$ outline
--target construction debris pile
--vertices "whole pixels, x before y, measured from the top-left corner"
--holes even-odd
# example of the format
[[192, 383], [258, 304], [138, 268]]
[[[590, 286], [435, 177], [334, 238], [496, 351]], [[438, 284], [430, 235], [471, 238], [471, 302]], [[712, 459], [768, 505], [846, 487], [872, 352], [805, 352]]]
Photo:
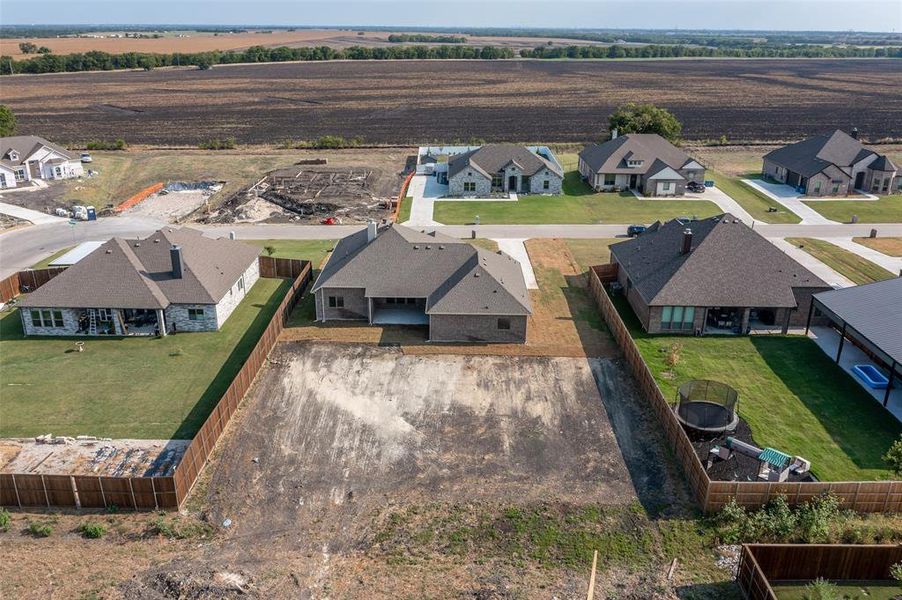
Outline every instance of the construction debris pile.
[[170, 476], [185, 453], [189, 440], [128, 440], [80, 436], [72, 437], [47, 434], [30, 439], [4, 439], [0, 451], [0, 462], [3, 472], [12, 473], [54, 474], [74, 474], [112, 476]]
[[240, 191], [224, 203], [221, 209], [207, 220], [218, 223], [262, 221], [279, 222], [327, 223], [361, 223], [369, 220], [387, 218], [391, 213], [396, 197], [379, 195], [385, 192], [382, 172], [378, 169], [358, 167], [331, 167], [319, 164], [300, 164], [292, 167], [273, 171], [246, 189]]

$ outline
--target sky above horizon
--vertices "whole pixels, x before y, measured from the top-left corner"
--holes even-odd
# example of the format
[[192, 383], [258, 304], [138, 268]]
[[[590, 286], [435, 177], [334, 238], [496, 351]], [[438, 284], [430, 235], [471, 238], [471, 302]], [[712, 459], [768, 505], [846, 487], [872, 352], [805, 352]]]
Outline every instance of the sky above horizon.
[[498, 27], [694, 29], [802, 30], [902, 32], [902, 0], [503, 0], [459, 0], [434, 3], [405, 0], [159, 0], [90, 0], [72, 1], [0, 0], [0, 25], [98, 24], [172, 24], [319, 26]]

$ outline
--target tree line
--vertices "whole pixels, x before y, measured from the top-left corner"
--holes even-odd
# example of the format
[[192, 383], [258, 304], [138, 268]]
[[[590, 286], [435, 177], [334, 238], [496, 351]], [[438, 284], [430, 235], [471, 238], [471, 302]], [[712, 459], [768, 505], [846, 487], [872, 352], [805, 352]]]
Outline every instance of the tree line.
[[467, 43], [467, 38], [462, 36], [448, 35], [414, 34], [389, 34], [388, 41], [392, 43], [430, 43], [453, 44], [463, 44]]
[[63, 55], [46, 54], [16, 61], [8, 56], [0, 56], [0, 74], [4, 75], [25, 73], [31, 74], [129, 69], [140, 69], [151, 70], [158, 67], [181, 66], [196, 66], [203, 70], [219, 64], [302, 61], [420, 59], [475, 59], [486, 60], [515, 58], [514, 52], [508, 48], [460, 46], [398, 46], [374, 48], [356, 46], [343, 49], [337, 49], [325, 46], [292, 48], [255, 46], [243, 51], [218, 51], [195, 53], [147, 53], [131, 52], [118, 54], [96, 51]]
[[631, 46], [614, 45], [610, 46], [577, 46], [555, 47], [541, 46], [534, 49], [526, 49], [519, 51], [522, 58], [551, 59], [571, 58], [576, 59], [659, 58], [697, 57], [776, 58], [902, 58], [902, 47], [838, 47], [813, 45], [809, 46], [767, 46], [744, 48], [719, 48], [675, 45], [659, 45]]

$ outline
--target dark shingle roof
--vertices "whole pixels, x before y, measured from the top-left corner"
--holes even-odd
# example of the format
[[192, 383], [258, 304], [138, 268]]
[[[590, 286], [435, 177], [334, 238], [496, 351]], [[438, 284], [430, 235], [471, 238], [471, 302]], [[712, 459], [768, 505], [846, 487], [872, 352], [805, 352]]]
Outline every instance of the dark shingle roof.
[[862, 145], [859, 141], [840, 130], [836, 130], [830, 134], [820, 135], [776, 149], [765, 155], [765, 159], [778, 164], [792, 171], [807, 177], [815, 175], [831, 165], [839, 167], [848, 167], [874, 153]]
[[512, 144], [488, 144], [471, 151], [452, 156], [449, 160], [449, 178], [468, 167], [473, 168], [489, 178], [511, 162], [515, 162], [523, 171], [524, 175], [531, 176], [546, 168], [560, 176], [564, 176], [557, 165], [523, 146]]
[[881, 155], [871, 163], [868, 166], [868, 168], [876, 171], [889, 172], [897, 171], [896, 165], [885, 155]]
[[895, 361], [902, 365], [902, 278], [897, 278], [841, 289], [822, 292], [815, 295], [816, 300]]
[[[648, 305], [750, 307], [796, 307], [796, 301], [791, 289], [795, 287], [829, 288], [827, 284], [729, 213], [688, 223], [675, 220], [654, 226], [637, 238], [610, 246], [612, 253]], [[684, 231], [688, 227], [692, 233], [691, 251], [684, 255], [680, 253]]]
[[[74, 265], [30, 294], [21, 302], [22, 306], [81, 308], [164, 308], [171, 304], [217, 304], [260, 253], [259, 248], [230, 240], [203, 237], [200, 231], [187, 228], [164, 228], [141, 240], [111, 239]], [[177, 244], [182, 250], [183, 271], [181, 279], [173, 277], [170, 248]]]
[[[634, 173], [643, 174], [651, 171], [653, 167], [660, 171], [662, 164], [678, 171], [690, 162], [697, 162], [684, 152], [657, 134], [626, 134], [601, 144], [589, 144], [578, 154], [594, 173]], [[644, 161], [642, 165], [637, 167], [627, 167], [627, 159]]]
[[415, 297], [427, 299], [426, 313], [431, 314], [489, 314], [530, 315], [530, 302], [519, 263], [509, 256], [494, 254], [474, 247], [469, 243], [434, 232], [428, 233], [397, 225], [380, 228], [375, 240], [367, 244], [367, 232], [363, 230], [340, 240], [313, 287], [313, 292], [323, 288], [364, 288], [366, 297]]
[[[45, 146], [66, 157], [71, 159], [72, 155], [67, 151], [43, 138], [36, 136], [12, 136], [0, 138], [0, 164], [12, 167], [20, 165], [36, 151], [41, 147]], [[15, 150], [19, 154], [19, 159], [15, 161], [9, 160], [8, 154], [10, 150]]]

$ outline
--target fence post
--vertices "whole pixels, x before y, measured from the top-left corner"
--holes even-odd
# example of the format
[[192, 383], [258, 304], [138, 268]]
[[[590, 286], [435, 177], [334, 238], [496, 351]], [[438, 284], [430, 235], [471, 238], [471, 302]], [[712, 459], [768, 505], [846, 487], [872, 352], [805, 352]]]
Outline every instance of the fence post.
[[108, 508], [108, 504], [106, 499], [104, 490], [103, 488], [102, 477], [98, 476], [97, 478], [101, 494], [102, 500], [103, 503], [105, 508]]
[[13, 484], [13, 488], [15, 492], [18, 508], [22, 508], [21, 500], [19, 494], [17, 484], [15, 477], [15, 474], [11, 474]]
[[46, 488], [46, 484], [43, 473], [40, 476], [42, 484], [42, 486], [45, 496], [45, 500], [48, 508], [51, 506], [49, 498], [49, 495]]
[[137, 504], [133, 488], [132, 481], [132, 477], [128, 477], [127, 480], [129, 485], [130, 491], [131, 496], [133, 504], [133, 508], [136, 512], [138, 509]]

